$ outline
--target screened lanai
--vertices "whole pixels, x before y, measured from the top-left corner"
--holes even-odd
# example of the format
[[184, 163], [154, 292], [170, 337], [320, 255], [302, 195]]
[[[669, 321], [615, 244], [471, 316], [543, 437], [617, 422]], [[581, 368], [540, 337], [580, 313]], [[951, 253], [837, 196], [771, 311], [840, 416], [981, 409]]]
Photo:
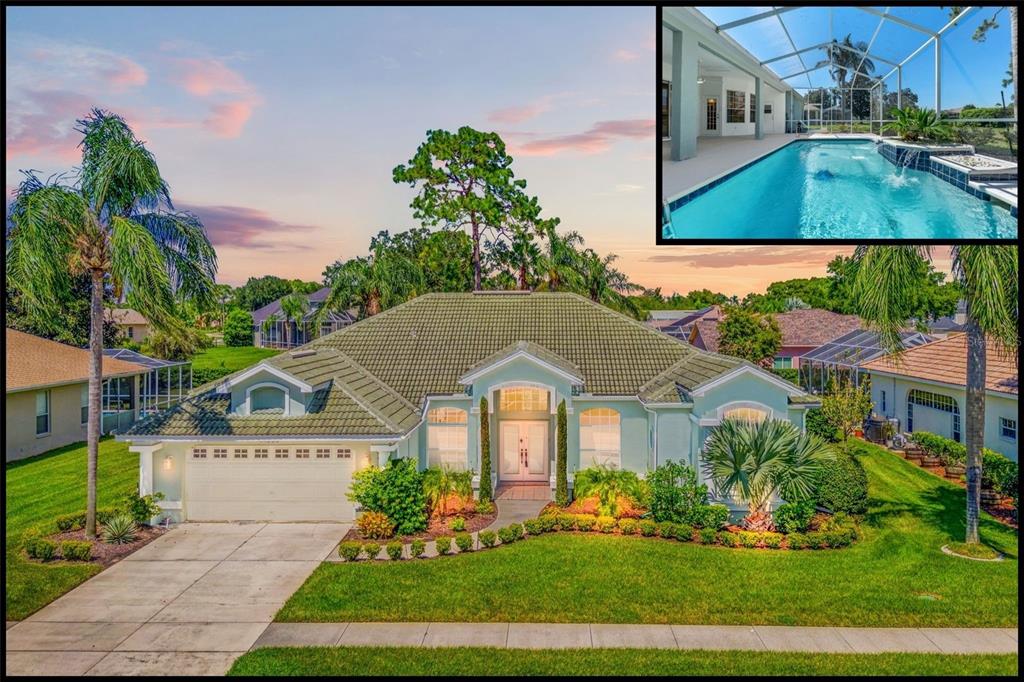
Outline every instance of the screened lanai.
[[[827, 390], [831, 381], [849, 381], [858, 386], [862, 380], [861, 366], [869, 361], [887, 354], [878, 332], [860, 329], [843, 335], [801, 356], [799, 366], [800, 385], [806, 390], [815, 394], [822, 394]], [[904, 350], [934, 341], [937, 337], [914, 331], [902, 332], [900, 337]]]
[[[767, 87], [785, 91], [784, 125], [779, 134], [822, 133], [871, 133], [885, 136], [895, 108], [930, 108], [949, 124], [954, 142], [974, 145], [977, 152], [1010, 159], [1016, 155], [1016, 120], [1010, 7], [871, 6], [863, 7], [713, 7], [665, 8], [663, 18], [662, 137], [671, 141], [670, 159], [681, 160], [697, 155], [697, 138], [706, 136], [751, 135], [756, 141], [765, 138], [768, 117], [779, 118], [778, 106], [772, 107], [760, 91]], [[726, 66], [725, 78], [753, 79], [751, 87], [725, 85], [720, 96], [707, 96], [702, 87], [710, 76], [702, 72], [703, 61]], [[727, 108], [727, 121], [712, 131], [703, 122], [722, 106]], [[728, 123], [745, 123], [751, 127], [729, 130]]]

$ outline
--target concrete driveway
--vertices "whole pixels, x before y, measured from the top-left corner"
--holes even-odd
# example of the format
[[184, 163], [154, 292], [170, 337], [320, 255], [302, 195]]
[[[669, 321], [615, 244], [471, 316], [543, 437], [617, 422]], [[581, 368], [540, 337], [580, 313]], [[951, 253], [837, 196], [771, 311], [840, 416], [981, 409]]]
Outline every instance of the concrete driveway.
[[181, 525], [6, 631], [6, 674], [67, 675], [177, 675], [224, 674], [237, 656], [251, 648], [279, 609], [348, 531], [349, 524], [321, 523], [312, 524], [212, 523]]

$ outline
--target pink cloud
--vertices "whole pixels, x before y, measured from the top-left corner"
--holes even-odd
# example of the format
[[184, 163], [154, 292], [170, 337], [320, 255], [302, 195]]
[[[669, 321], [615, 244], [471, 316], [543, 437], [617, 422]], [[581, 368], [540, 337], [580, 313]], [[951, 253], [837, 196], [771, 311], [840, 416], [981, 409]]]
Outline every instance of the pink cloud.
[[517, 124], [531, 119], [548, 110], [548, 106], [535, 103], [517, 107], [509, 107], [493, 111], [488, 116], [488, 121], [504, 124]]
[[236, 138], [240, 136], [245, 125], [253, 113], [256, 102], [250, 99], [245, 99], [217, 104], [212, 106], [210, 116], [204, 120], [204, 127], [219, 137], [228, 138]]
[[577, 152], [585, 154], [597, 154], [608, 150], [616, 139], [648, 139], [653, 141], [655, 133], [655, 121], [651, 119], [626, 119], [596, 122], [588, 131], [580, 133], [547, 137], [536, 137], [526, 142], [512, 146], [513, 153], [526, 156], [550, 156], [565, 152]]
[[212, 245], [254, 249], [295, 250], [309, 250], [315, 247], [301, 241], [303, 234], [318, 229], [312, 225], [292, 223], [274, 217], [266, 211], [254, 208], [226, 205], [198, 205], [177, 203], [176, 208], [193, 213], [201, 219]]
[[620, 62], [631, 62], [636, 60], [641, 56], [636, 52], [625, 49], [617, 49], [612, 56], [613, 60]]
[[176, 70], [171, 79], [189, 93], [198, 97], [205, 97], [219, 93], [228, 93], [235, 94], [251, 92], [251, 87], [243, 76], [216, 59], [183, 58], [176, 60]]
[[122, 91], [132, 87], [138, 87], [146, 84], [148, 80], [148, 73], [141, 65], [129, 59], [122, 57], [115, 57], [110, 65], [100, 69], [100, 73], [111, 87], [117, 91]]
[[22, 92], [21, 100], [7, 100], [7, 131], [5, 141], [5, 159], [27, 156], [45, 157], [63, 162], [72, 162], [80, 159], [80, 153], [77, 147], [80, 135], [74, 128], [76, 117], [85, 113], [95, 102], [84, 94], [68, 91], [49, 91], [29, 90]]

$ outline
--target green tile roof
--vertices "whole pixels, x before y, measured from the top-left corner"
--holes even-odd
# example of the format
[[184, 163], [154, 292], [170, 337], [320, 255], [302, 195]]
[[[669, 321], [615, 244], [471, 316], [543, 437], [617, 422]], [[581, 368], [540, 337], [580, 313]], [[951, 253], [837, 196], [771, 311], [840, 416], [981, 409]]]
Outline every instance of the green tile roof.
[[461, 394], [467, 389], [459, 380], [470, 371], [524, 350], [583, 380], [581, 392], [597, 395], [635, 395], [648, 402], [688, 402], [685, 393], [743, 363], [739, 359], [704, 352], [582, 297], [568, 293], [496, 294], [438, 293], [425, 295], [311, 342], [300, 349], [264, 361], [316, 387], [321, 387], [307, 415], [295, 417], [272, 416], [240, 417], [228, 415], [228, 399], [211, 389], [168, 411], [142, 421], [130, 430], [129, 435], [358, 435], [403, 434], [417, 424], [427, 395]]

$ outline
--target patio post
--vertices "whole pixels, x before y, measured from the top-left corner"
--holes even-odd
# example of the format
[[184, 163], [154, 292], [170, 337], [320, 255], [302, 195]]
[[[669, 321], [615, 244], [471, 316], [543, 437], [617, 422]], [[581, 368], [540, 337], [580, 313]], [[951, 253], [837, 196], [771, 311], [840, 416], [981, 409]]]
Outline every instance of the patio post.
[[897, 66], [897, 108], [902, 109], [902, 66]]
[[755, 77], [755, 106], [754, 110], [755, 116], [755, 139], [763, 139], [762, 120], [762, 110], [763, 108], [761, 90], [761, 78], [756, 76]]
[[941, 47], [942, 43], [941, 36], [935, 36], [935, 111], [937, 117], [941, 117]]
[[672, 86], [670, 90], [670, 117], [671, 157], [675, 162], [696, 156], [697, 128], [697, 109], [695, 105], [698, 100], [697, 69], [698, 55], [697, 38], [692, 32], [673, 27], [671, 31], [672, 35]]

